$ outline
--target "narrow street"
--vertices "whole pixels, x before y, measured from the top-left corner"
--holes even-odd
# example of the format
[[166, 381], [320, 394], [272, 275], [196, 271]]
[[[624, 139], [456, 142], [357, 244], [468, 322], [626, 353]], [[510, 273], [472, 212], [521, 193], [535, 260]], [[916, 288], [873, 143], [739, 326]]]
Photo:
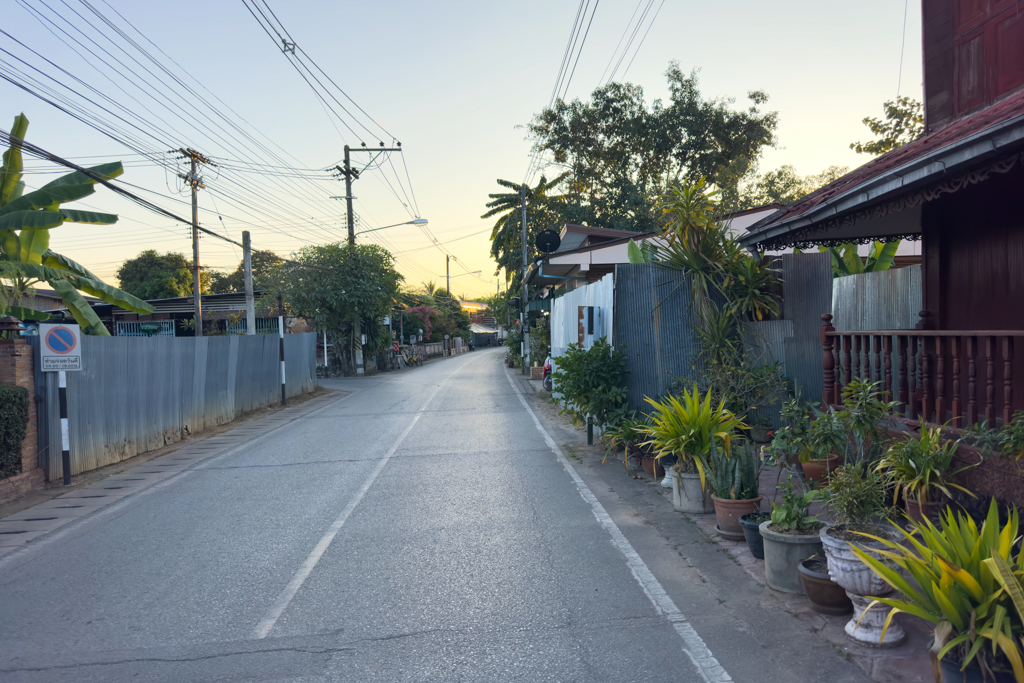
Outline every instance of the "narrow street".
[[[864, 675], [773, 602], [728, 558], [701, 541], [700, 531], [675, 513], [682, 540], [670, 543], [597, 476], [577, 472], [502, 365], [502, 350], [484, 350], [394, 375], [323, 382], [350, 393], [224, 453], [209, 457], [0, 557], [0, 679], [6, 682], [35, 681], [708, 681], [863, 681]], [[43, 519], [54, 501], [17, 516]], [[162, 458], [137, 468], [153, 472]], [[130, 469], [116, 477], [135, 480]]]

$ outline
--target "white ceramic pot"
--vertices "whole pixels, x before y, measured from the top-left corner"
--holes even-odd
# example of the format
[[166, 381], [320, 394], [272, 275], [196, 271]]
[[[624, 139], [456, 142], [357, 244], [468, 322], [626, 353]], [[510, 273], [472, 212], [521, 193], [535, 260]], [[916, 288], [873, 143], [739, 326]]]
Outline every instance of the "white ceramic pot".
[[[898, 623], [892, 621], [883, 641], [882, 630], [890, 608], [882, 603], [868, 609], [873, 597], [886, 595], [895, 590], [858, 558], [851, 550], [851, 543], [830, 535], [828, 531], [836, 527], [825, 527], [819, 533], [827, 557], [830, 578], [845, 589], [854, 606], [854, 615], [845, 627], [847, 635], [856, 642], [873, 647], [894, 647], [905, 641], [905, 633]], [[894, 529], [879, 526], [872, 529], [873, 535], [895, 541], [900, 538]], [[856, 547], [867, 551], [883, 549], [883, 544], [865, 538], [863, 542], [856, 542]]]
[[672, 476], [673, 502], [675, 509], [681, 512], [693, 514], [702, 514], [714, 512], [714, 505], [709, 488], [702, 490], [699, 473], [681, 473], [671, 468], [669, 472]]

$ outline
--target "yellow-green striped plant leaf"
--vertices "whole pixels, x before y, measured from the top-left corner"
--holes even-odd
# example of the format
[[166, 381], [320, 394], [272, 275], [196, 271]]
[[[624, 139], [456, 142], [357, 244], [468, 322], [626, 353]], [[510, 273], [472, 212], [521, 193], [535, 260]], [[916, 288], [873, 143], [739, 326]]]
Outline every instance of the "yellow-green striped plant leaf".
[[1024, 593], [1018, 580], [1013, 571], [1004, 558], [998, 555], [994, 556], [985, 560], [986, 563], [991, 563], [995, 568], [994, 575], [1009, 595], [1023, 624], [1024, 622]]

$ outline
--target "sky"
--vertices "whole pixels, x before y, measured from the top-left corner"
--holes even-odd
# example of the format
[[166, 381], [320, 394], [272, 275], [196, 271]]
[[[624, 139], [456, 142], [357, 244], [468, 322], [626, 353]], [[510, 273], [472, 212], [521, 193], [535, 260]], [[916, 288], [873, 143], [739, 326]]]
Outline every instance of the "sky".
[[[80, 114], [101, 116], [103, 134], [7, 80], [0, 80], [0, 127], [8, 131], [15, 114], [23, 111], [31, 121], [28, 141], [83, 166], [121, 159], [129, 189], [182, 218], [190, 217], [189, 197], [176, 173], [188, 170], [172, 149], [192, 147], [219, 165], [200, 170], [206, 188], [198, 194], [200, 224], [240, 242], [242, 229], [250, 231], [254, 248], [290, 255], [306, 245], [336, 242], [345, 236], [344, 185], [324, 170], [341, 162], [344, 147], [400, 142], [404, 152], [376, 158], [353, 185], [359, 231], [426, 218], [428, 226], [400, 225], [357, 237], [390, 249], [409, 285], [443, 280], [448, 266], [452, 291], [474, 299], [505, 287], [490, 257], [490, 220], [480, 219], [498, 178], [522, 183], [529, 165], [531, 144], [523, 127], [549, 103], [580, 5], [579, 0], [500, 2], [257, 0], [266, 18], [284, 28], [323, 87], [321, 101], [271, 34], [253, 17], [251, 0], [180, 0], [172, 4], [118, 0], [7, 0], [0, 11], [0, 74], [37, 90], [52, 88], [47, 97]], [[882, 103], [899, 94], [921, 99], [920, 3], [907, 0], [864, 0], [854, 3], [814, 0], [703, 2], [682, 0], [586, 0], [585, 23], [571, 79], [563, 87], [567, 99], [587, 99], [630, 45], [614, 79], [642, 85], [648, 102], [668, 96], [664, 72], [673, 59], [686, 71], [697, 70], [704, 97], [729, 98], [745, 109], [749, 90], [764, 90], [771, 99], [761, 108], [779, 112], [778, 146], [762, 155], [762, 172], [788, 163], [807, 176], [834, 164], [853, 168], [869, 160], [849, 149], [849, 143], [871, 138], [861, 119], [882, 114]], [[114, 226], [67, 224], [52, 231], [51, 248], [85, 265], [113, 285], [118, 264], [147, 248], [192, 254], [189, 225], [143, 209], [102, 188], [78, 205], [120, 215]], [[208, 236], [199, 241], [202, 266], [233, 271], [242, 256], [240, 248]], [[43, 185], [62, 171], [49, 162], [26, 160], [28, 187]], [[634, 25], [650, 2], [650, 9], [631, 43]], [[352, 160], [365, 166], [374, 155], [359, 152]]]

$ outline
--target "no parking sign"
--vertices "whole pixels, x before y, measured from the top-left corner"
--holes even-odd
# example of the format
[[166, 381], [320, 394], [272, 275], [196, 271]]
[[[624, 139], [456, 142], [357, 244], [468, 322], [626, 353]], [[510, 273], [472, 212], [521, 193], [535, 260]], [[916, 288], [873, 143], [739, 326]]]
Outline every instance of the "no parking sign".
[[43, 371], [78, 371], [82, 370], [81, 361], [80, 328], [78, 324], [39, 324], [41, 367]]

